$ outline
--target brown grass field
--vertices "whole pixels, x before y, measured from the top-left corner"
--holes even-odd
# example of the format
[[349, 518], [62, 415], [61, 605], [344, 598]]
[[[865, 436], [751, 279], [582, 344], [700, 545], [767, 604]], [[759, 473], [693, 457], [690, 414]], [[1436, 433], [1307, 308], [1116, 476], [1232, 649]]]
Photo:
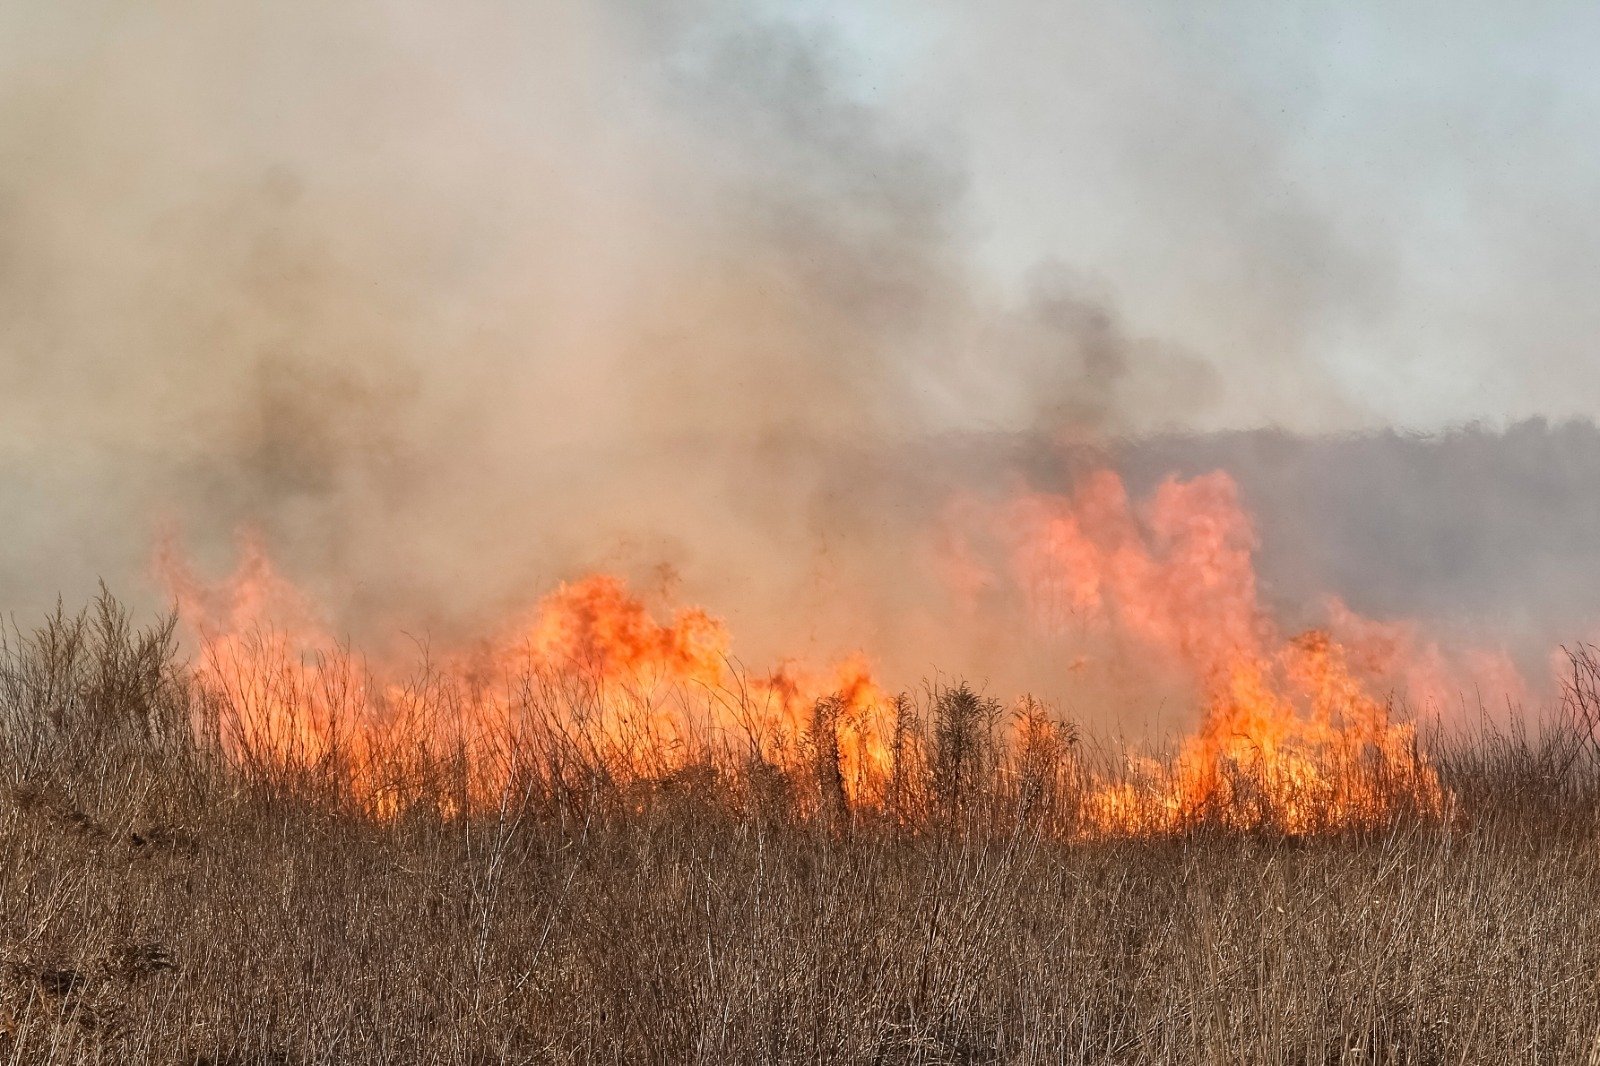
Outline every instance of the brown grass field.
[[955, 694], [933, 700], [911, 743], [923, 754], [894, 808], [856, 809], [844, 798], [823, 742], [811, 773], [731, 773], [713, 764], [630, 778], [542, 750], [497, 807], [452, 815], [460, 774], [446, 754], [394, 813], [376, 818], [352, 801], [338, 758], [293, 767], [223, 755], [202, 711], [213, 711], [174, 649], [169, 625], [138, 631], [110, 601], [8, 639], [0, 667], [5, 786], [0, 816], [0, 1062], [233, 1064], [392, 1063], [1576, 1063], [1600, 1061], [1600, 853], [1592, 690], [1577, 683], [1542, 728], [1424, 740], [1452, 800], [1444, 817], [1400, 813], [1374, 827], [1307, 835], [1227, 828], [1202, 819], [1176, 835], [1089, 838], [1069, 831], [1089, 744], [1060, 731], [1058, 747], [995, 747], [963, 723]]

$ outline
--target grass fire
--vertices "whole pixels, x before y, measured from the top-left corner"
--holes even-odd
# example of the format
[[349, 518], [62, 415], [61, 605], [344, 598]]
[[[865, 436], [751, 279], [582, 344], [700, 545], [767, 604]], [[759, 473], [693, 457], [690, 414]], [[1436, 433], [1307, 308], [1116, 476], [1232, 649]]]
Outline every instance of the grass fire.
[[1600, 381], [1592, 373], [1600, 234], [1593, 12], [1323, 5], [727, 0], [370, 0], [172, 5], [23, 0], [0, 7], [0, 1064], [203, 1066], [772, 1063], [1363, 1066], [1600, 1063]]
[[[1072, 498], [1031, 494], [1003, 503], [987, 519], [998, 530], [1008, 578], [980, 574], [973, 538], [958, 530], [964, 581], [1016, 581], [1040, 626], [1077, 626], [1146, 648], [1156, 670], [1188, 675], [1199, 711], [1198, 728], [1165, 763], [1141, 756], [1105, 780], [1092, 780], [1069, 749], [1040, 739], [1073, 735], [1076, 726], [1027, 693], [1007, 703], [960, 685], [915, 695], [877, 682], [865, 651], [828, 665], [787, 659], [762, 672], [737, 666], [728, 627], [700, 607], [681, 608], [661, 620], [616, 576], [596, 573], [559, 585], [499, 632], [465, 649], [430, 650], [426, 663], [374, 663], [319, 628], [307, 596], [277, 574], [260, 545], [246, 539], [238, 571], [218, 586], [205, 587], [168, 550], [161, 565], [200, 653], [194, 677], [214, 705], [209, 726], [233, 756], [289, 770], [334, 766], [356, 802], [391, 817], [413, 801], [407, 786], [422, 765], [448, 757], [464, 772], [460, 811], [498, 807], [512, 784], [576, 774], [638, 784], [697, 770], [748, 788], [752, 778], [783, 782], [804, 804], [839, 816], [853, 810], [900, 821], [938, 805], [927, 795], [934, 776], [957, 785], [980, 769], [1072, 779], [1071, 820], [1052, 822], [1069, 836], [1179, 834], [1211, 821], [1241, 829], [1270, 827], [1292, 834], [1385, 824], [1402, 813], [1441, 815], [1445, 798], [1436, 775], [1391, 700], [1411, 663], [1391, 646], [1377, 662], [1367, 648], [1348, 649], [1324, 629], [1282, 638], [1257, 603], [1250, 524], [1226, 475], [1165, 483], [1137, 509], [1116, 474], [1100, 470]], [[980, 518], [971, 502], [958, 507], [957, 527]], [[929, 722], [945, 749], [930, 752]]]

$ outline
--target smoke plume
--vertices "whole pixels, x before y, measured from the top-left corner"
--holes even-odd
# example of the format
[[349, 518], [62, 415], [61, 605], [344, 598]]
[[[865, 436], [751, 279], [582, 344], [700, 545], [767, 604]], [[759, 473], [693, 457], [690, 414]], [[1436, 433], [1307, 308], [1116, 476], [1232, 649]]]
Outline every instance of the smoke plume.
[[[1335, 592], [1376, 613], [1488, 616], [1510, 601], [1529, 619], [1558, 588], [1563, 623], [1585, 614], [1565, 576], [1587, 559], [1595, 516], [1571, 503], [1600, 451], [1592, 426], [1323, 441], [1282, 434], [1192, 437], [1183, 428], [1279, 422], [1300, 430], [1361, 423], [1374, 408], [1314, 356], [1330, 329], [1383, 307], [1385, 270], [1289, 188], [1291, 147], [1211, 94], [1176, 104], [1208, 72], [1156, 48], [1151, 29], [1088, 6], [1028, 28], [1020, 5], [984, 24], [950, 77], [978, 122], [951, 136], [935, 80], [903, 70], [873, 82], [854, 30], [807, 6], [472, 3], [147, 5], [71, 0], [10, 5], [0, 17], [0, 499], [9, 520], [0, 583], [20, 617], [102, 578], [153, 605], [160, 595], [141, 583], [155, 541], [177, 536], [211, 569], [227, 565], [236, 531], [249, 526], [355, 637], [402, 628], [462, 634], [594, 566], [675, 588], [729, 616], [749, 655], [868, 646], [909, 670], [985, 669], [979, 635], [953, 628], [929, 575], [940, 511], [952, 493], [1009, 479], [1062, 480], [1089, 449], [1147, 478], [1157, 469], [1233, 468], [1260, 517], [1271, 591], [1289, 601]], [[1142, 290], [1095, 241], [993, 261], [1006, 241], [993, 173], [1010, 151], [989, 141], [1052, 89], [1038, 78], [1053, 40], [1071, 53], [1064, 108], [1083, 155], [1081, 197], [1132, 173], [1151, 217], [1119, 237], [1137, 252], [1174, 240], [1186, 255]], [[1097, 42], [1147, 56], [1156, 102], [1089, 54]], [[1129, 118], [1094, 167], [1096, 117], [1120, 108]], [[1184, 109], [1210, 106], [1227, 120], [1193, 131]], [[1173, 296], [1183, 277], [1207, 279], [1189, 305]], [[1018, 168], [1024, 207], [1046, 178]], [[963, 25], [943, 8], [931, 25]]]

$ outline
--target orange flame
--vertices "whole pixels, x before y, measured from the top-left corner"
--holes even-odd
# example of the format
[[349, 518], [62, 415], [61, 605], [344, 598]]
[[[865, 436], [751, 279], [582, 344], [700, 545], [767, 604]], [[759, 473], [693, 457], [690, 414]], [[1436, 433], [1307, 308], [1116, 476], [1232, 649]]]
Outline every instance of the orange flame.
[[1011, 546], [1011, 566], [1041, 625], [1057, 630], [1069, 624], [1127, 635], [1190, 674], [1203, 704], [1202, 722], [1169, 767], [1138, 760], [1133, 781], [1107, 786], [1091, 799], [1091, 816], [1104, 830], [1169, 831], [1211, 819], [1239, 827], [1269, 824], [1294, 832], [1383, 821], [1401, 808], [1439, 812], [1444, 798], [1436, 774], [1416, 749], [1413, 725], [1392, 721], [1388, 704], [1352, 673], [1345, 649], [1321, 629], [1284, 640], [1260, 606], [1252, 558], [1256, 538], [1232, 480], [1220, 472], [1186, 482], [1166, 479], [1142, 509], [1135, 508], [1118, 476], [1100, 471], [1070, 497], [1023, 494], [1002, 511], [1000, 527]]
[[169, 544], [158, 552], [157, 568], [201, 648], [195, 671], [218, 714], [224, 751], [282, 769], [303, 769], [337, 758], [348, 772], [353, 793], [377, 811], [392, 813], [404, 782], [392, 779], [418, 741], [440, 753], [464, 755], [470, 783], [466, 803], [492, 803], [512, 782], [517, 739], [534, 727], [568, 737], [609, 768], [644, 777], [670, 773], [710, 754], [744, 745], [743, 755], [783, 765], [803, 757], [821, 700], [830, 701], [829, 743], [838, 761], [843, 787], [851, 803], [866, 803], [889, 763], [879, 724], [891, 699], [874, 681], [866, 658], [853, 655], [824, 670], [787, 660], [767, 675], [747, 678], [732, 666], [727, 628], [702, 608], [685, 608], [661, 623], [618, 577], [598, 574], [560, 585], [543, 598], [530, 615], [481, 645], [448, 654], [429, 666], [427, 676], [405, 680], [403, 664], [357, 662], [330, 634], [301, 592], [278, 574], [256, 538], [244, 536], [236, 573], [215, 587], [199, 582]]
[[[557, 586], [526, 615], [477, 646], [448, 653], [410, 680], [396, 664], [357, 662], [331, 635], [306, 596], [276, 573], [258, 542], [246, 540], [233, 578], [213, 588], [197, 581], [169, 547], [159, 565], [203, 651], [196, 672], [225, 714], [224, 750], [288, 769], [339, 761], [356, 796], [379, 813], [398, 810], [407, 775], [436, 760], [455, 759], [468, 770], [464, 805], [491, 803], [518, 779], [518, 740], [533, 733], [577, 746], [622, 777], [656, 779], [708, 758], [797, 769], [824, 759], [837, 768], [836, 788], [853, 809], [884, 804], [901, 750], [895, 701], [860, 654], [821, 669], [791, 659], [753, 677], [732, 666], [730, 635], [722, 622], [699, 607], [682, 608], [663, 621], [619, 578], [598, 573]], [[948, 569], [968, 602], [999, 581], [1016, 587], [1034, 624], [1062, 639], [1144, 649], [1155, 671], [1186, 677], [1201, 709], [1200, 725], [1169, 760], [1129, 759], [1126, 775], [1090, 787], [1082, 811], [1083, 832], [1165, 834], [1208, 822], [1236, 827], [1272, 826], [1294, 833], [1379, 823], [1403, 811], [1438, 814], [1446, 803], [1438, 776], [1418, 749], [1413, 725], [1393, 719], [1383, 684], [1443, 692], [1452, 667], [1444, 653], [1404, 625], [1367, 621], [1333, 600], [1327, 627], [1285, 637], [1261, 605], [1253, 563], [1256, 535], [1231, 479], [1221, 472], [1188, 481], [1168, 479], [1140, 504], [1114, 473], [1091, 473], [1070, 496], [1022, 491], [1000, 506], [964, 503], [948, 529]], [[1001, 548], [1004, 574], [998, 580], [982, 563], [984, 546]], [[1510, 661], [1482, 655], [1483, 670], [1511, 679]], [[1067, 674], [1093, 657], [1080, 647]], [[1037, 705], [1029, 700], [1025, 726], [1034, 729]]]

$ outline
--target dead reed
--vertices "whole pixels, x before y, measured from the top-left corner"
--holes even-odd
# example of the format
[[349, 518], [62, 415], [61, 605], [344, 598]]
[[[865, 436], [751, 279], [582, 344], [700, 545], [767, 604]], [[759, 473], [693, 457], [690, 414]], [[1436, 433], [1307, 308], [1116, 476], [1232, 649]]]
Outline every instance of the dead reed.
[[[727, 755], [630, 770], [570, 723], [582, 691], [531, 693], [524, 728], [500, 739], [495, 803], [473, 798], [474, 759], [451, 742], [410, 751], [399, 729], [380, 750], [341, 740], [289, 763], [227, 740], [230, 718], [182, 667], [167, 623], [139, 630], [108, 596], [82, 617], [59, 613], [34, 634], [10, 634], [0, 654], [0, 1056], [13, 1063], [533, 1063], [537, 1062], [1308, 1063], [1596, 1062], [1600, 1050], [1600, 849], [1596, 849], [1595, 657], [1579, 648], [1566, 706], [1535, 727], [1427, 740], [1452, 802], [1448, 812], [1315, 836], [1200, 822], [1175, 835], [1097, 838], [1077, 832], [1089, 783], [1110, 770], [1082, 737], [1032, 704], [1012, 713], [962, 686], [895, 704], [892, 771], [872, 804], [857, 802], [836, 744], [840, 707], [818, 705], [802, 752], [786, 763], [732, 744]], [[381, 801], [351, 773], [382, 771]]]

